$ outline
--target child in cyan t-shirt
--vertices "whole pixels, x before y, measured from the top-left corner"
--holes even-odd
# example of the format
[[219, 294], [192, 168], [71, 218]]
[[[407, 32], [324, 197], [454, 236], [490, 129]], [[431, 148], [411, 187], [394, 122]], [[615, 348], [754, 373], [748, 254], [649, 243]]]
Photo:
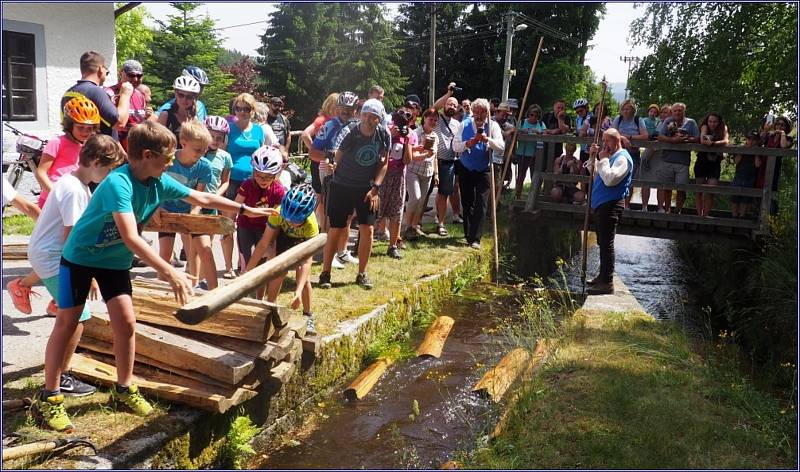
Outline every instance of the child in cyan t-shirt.
[[[220, 116], [210, 116], [205, 119], [205, 124], [212, 138], [209, 144], [207, 153], [202, 157], [209, 163], [211, 170], [211, 181], [206, 186], [206, 191], [222, 196], [226, 195], [229, 186], [231, 169], [233, 165], [232, 156], [224, 149], [230, 129], [227, 120]], [[225, 267], [224, 278], [231, 279], [236, 277], [232, 264], [234, 234], [228, 234], [221, 237], [221, 242]], [[236, 214], [226, 215], [235, 220]], [[216, 210], [207, 210], [211, 214], [215, 214]]]
[[[59, 288], [59, 271], [62, 251], [66, 238], [88, 205], [92, 193], [89, 187], [89, 183], [99, 183], [116, 167], [122, 164], [126, 158], [126, 154], [118, 142], [106, 135], [94, 135], [86, 141], [80, 152], [79, 167], [71, 173], [64, 175], [54, 184], [31, 236], [28, 248], [28, 259], [34, 272], [40, 277], [46, 289], [54, 299], [58, 298]], [[62, 373], [60, 377], [60, 392], [67, 396], [82, 396], [94, 393], [95, 388], [80, 381], [68, 373], [72, 355], [80, 339], [83, 329], [83, 323], [91, 317], [89, 307], [85, 305], [79, 319], [79, 325], [70, 341], [62, 363]], [[97, 283], [92, 280], [90, 299], [97, 299], [98, 291]]]
[[45, 357], [45, 387], [37, 393], [31, 406], [32, 413], [44, 426], [57, 431], [69, 432], [75, 430], [64, 408], [59, 382], [66, 350], [78, 327], [78, 320], [88, 297], [92, 279], [96, 280], [111, 319], [117, 375], [117, 383], [111, 390], [112, 400], [123, 404], [139, 416], [148, 416], [153, 408], [131, 382], [134, 356], [135, 314], [132, 299], [130, 272], [134, 254], [169, 281], [178, 304], [184, 305], [193, 291], [188, 276], [177, 271], [159, 256], [141, 236], [140, 230], [152, 216], [158, 218], [159, 207], [165, 200], [185, 200], [188, 204], [258, 217], [268, 217], [271, 212], [237, 204], [219, 196], [192, 190], [182, 185], [164, 172], [174, 158], [176, 139], [169, 129], [153, 121], [145, 121], [132, 129], [128, 137], [128, 163], [113, 171], [96, 189], [86, 209], [71, 231], [65, 243], [59, 269], [58, 315], [48, 342]]

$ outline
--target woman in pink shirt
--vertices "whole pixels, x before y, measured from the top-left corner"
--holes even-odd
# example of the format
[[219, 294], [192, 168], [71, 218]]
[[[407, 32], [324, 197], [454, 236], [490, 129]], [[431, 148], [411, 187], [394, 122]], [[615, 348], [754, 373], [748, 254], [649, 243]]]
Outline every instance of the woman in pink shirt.
[[72, 172], [78, 168], [79, 154], [84, 142], [96, 132], [100, 122], [99, 112], [95, 104], [85, 97], [75, 97], [64, 105], [62, 126], [65, 134], [49, 141], [43, 150], [43, 154], [36, 171], [36, 177], [42, 189], [37, 205], [42, 208], [52, 187], [62, 176]]

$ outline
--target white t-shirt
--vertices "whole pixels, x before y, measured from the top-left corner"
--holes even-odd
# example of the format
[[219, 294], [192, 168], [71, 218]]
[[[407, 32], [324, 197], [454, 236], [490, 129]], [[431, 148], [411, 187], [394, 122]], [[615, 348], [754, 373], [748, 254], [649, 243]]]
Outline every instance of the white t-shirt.
[[13, 201], [17, 194], [16, 190], [12, 186], [5, 176], [3, 176], [2, 194], [3, 200], [3, 206], [7, 205]]
[[58, 275], [61, 255], [64, 244], [64, 227], [74, 226], [88, 205], [91, 195], [91, 190], [72, 174], [66, 174], [54, 184], [31, 236], [28, 251], [28, 259], [33, 269], [41, 279], [46, 279]]

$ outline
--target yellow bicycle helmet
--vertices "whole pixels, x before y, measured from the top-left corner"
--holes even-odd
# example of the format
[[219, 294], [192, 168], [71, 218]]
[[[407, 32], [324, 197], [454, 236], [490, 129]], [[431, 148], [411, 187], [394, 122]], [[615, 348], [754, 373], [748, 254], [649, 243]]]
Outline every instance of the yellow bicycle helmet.
[[99, 111], [95, 104], [90, 100], [84, 97], [75, 97], [68, 101], [64, 106], [64, 115], [68, 117], [76, 123], [83, 124], [89, 124], [96, 125], [100, 123], [100, 116]]

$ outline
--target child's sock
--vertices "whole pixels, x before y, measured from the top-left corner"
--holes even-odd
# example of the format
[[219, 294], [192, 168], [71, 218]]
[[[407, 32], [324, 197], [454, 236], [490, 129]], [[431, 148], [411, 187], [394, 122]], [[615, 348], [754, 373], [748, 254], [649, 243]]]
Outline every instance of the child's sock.
[[115, 388], [117, 393], [124, 393], [128, 392], [129, 388], [129, 386], [123, 386], [119, 384], [115, 384]]
[[60, 389], [56, 389], [52, 391], [49, 391], [45, 389], [41, 389], [43, 390], [40, 390], [40, 398], [42, 401], [46, 401], [48, 397], [59, 395], [60, 395]]

